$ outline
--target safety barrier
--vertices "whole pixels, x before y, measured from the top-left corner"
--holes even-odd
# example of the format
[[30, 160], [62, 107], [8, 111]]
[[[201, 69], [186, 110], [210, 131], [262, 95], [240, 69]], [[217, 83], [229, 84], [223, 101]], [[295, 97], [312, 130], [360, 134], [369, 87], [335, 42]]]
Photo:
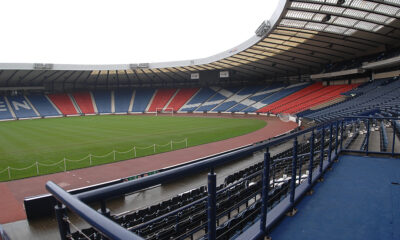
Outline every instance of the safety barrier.
[[[106, 207], [106, 200], [115, 197], [137, 191], [203, 171], [208, 170], [207, 204], [206, 239], [212, 240], [217, 239], [217, 207], [216, 200], [218, 195], [226, 189], [221, 189], [217, 191], [215, 167], [225, 164], [258, 151], [265, 151], [264, 156], [262, 174], [261, 205], [261, 212], [252, 225], [240, 231], [240, 235], [234, 236], [238, 239], [262, 239], [267, 236], [274, 224], [287, 213], [296, 214], [295, 204], [306, 193], [310, 190], [317, 180], [322, 179], [326, 170], [330, 168], [340, 153], [349, 152], [368, 154], [389, 154], [397, 157], [400, 153], [395, 151], [396, 118], [373, 118], [378, 121], [384, 120], [390, 122], [393, 129], [393, 134], [391, 150], [387, 152], [369, 151], [369, 140], [371, 129], [370, 123], [372, 118], [366, 117], [352, 117], [339, 119], [264, 142], [259, 143], [205, 160], [152, 175], [100, 189], [74, 195], [68, 193], [51, 181], [46, 184], [47, 190], [54, 195], [58, 202], [55, 208], [61, 238], [66, 240], [70, 233], [70, 222], [68, 218], [66, 208], [74, 212], [96, 229], [99, 233], [110, 239], [143, 239], [143, 238], [117, 224], [108, 217], [110, 212]], [[290, 181], [289, 189], [286, 197], [272, 207], [268, 207], [270, 202], [269, 195], [271, 186], [280, 181], [276, 176], [283, 176]], [[270, 148], [287, 142], [292, 143], [291, 158], [286, 157], [279, 159], [273, 160], [270, 154]], [[366, 147], [364, 151], [350, 149], [351, 145], [356, 143], [353, 138], [359, 130], [361, 121], [365, 125], [367, 137]], [[97, 212], [86, 204], [100, 201], [101, 207]], [[305, 151], [309, 153], [300, 153]]]
[[[36, 176], [49, 173], [50, 172], [45, 170], [54, 166], [59, 171], [49, 171], [52, 172], [65, 172], [69, 170], [76, 169], [77, 167], [72, 165], [67, 163], [78, 163], [82, 162], [87, 161], [87, 163], [81, 164], [78, 167], [86, 167], [100, 164], [105, 162], [96, 161], [96, 159], [103, 158], [111, 157], [110, 161], [117, 161], [118, 154], [127, 154], [132, 152], [131, 158], [136, 158], [139, 156], [143, 156], [157, 153], [157, 150], [160, 148], [165, 150], [167, 146], [170, 151], [174, 150], [174, 145], [179, 144], [183, 144], [186, 149], [188, 146], [188, 140], [186, 137], [185, 139], [178, 141], [171, 140], [171, 141], [165, 144], [153, 144], [149, 146], [145, 147], [134, 146], [126, 151], [120, 151], [114, 150], [110, 152], [103, 155], [95, 155], [91, 153], [84, 157], [80, 159], [69, 159], [65, 157], [61, 160], [57, 162], [48, 164], [36, 161], [29, 166], [22, 168], [15, 168], [10, 166], [0, 171], [0, 180], [11, 180], [15, 178], [12, 171], [26, 171], [30, 170], [31, 173], [30, 176]], [[153, 151], [149, 154], [139, 154], [142, 150], [152, 149]]]

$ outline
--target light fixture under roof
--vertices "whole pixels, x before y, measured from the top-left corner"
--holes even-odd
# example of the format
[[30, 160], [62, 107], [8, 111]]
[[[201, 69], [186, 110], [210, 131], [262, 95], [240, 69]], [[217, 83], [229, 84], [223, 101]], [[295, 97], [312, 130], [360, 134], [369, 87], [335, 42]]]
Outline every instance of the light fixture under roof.
[[322, 20], [323, 23], [327, 22], [331, 19], [331, 15], [329, 14], [327, 14]]
[[338, 0], [337, 3], [338, 6], [340, 6], [344, 4], [345, 2], [345, 0]]

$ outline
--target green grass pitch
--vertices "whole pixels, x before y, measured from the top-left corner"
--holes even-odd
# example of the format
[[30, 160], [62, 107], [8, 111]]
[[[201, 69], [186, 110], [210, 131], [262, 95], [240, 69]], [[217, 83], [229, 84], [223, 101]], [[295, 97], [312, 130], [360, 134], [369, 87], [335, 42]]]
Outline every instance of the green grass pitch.
[[[166, 116], [157, 117], [151, 116], [108, 115], [104, 116], [70, 117], [66, 118], [27, 120], [18, 121], [0, 122], [0, 181], [9, 180], [9, 174], [14, 179], [40, 175], [63, 171], [68, 170], [90, 166], [89, 154], [100, 156], [109, 153], [106, 157], [91, 157], [91, 165], [97, 165], [122, 160], [134, 158], [133, 146], [136, 146], [136, 157], [154, 154], [153, 144], [157, 144], [156, 153], [171, 151], [170, 142], [188, 139], [188, 147], [222, 140], [242, 135], [264, 127], [266, 123], [262, 120], [252, 119], [239, 119], [192, 117]], [[185, 148], [186, 142], [173, 143], [173, 150]], [[84, 159], [81, 161], [66, 161], [66, 167], [63, 158], [74, 160]], [[114, 158], [113, 150], [121, 152], [131, 150], [126, 153], [116, 153]], [[16, 169], [28, 168], [25, 170], [16, 170]], [[11, 166], [10, 172], [6, 169]]]

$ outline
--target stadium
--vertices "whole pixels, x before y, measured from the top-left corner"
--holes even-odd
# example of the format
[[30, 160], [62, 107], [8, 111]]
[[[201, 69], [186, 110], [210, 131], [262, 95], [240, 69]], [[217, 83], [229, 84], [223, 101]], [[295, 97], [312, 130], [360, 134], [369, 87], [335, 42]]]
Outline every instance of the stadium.
[[0, 63], [0, 194], [0, 240], [29, 239], [320, 239], [400, 239], [400, 174], [400, 0], [280, 0], [271, 17], [254, 28], [254, 36], [239, 45], [209, 57], [184, 61], [98, 65], [37, 63]]

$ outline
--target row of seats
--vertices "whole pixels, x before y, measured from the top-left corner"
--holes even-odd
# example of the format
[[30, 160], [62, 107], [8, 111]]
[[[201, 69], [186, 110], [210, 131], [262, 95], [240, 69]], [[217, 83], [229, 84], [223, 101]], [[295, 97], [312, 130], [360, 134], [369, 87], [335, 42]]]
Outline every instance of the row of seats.
[[[193, 234], [207, 229], [207, 189], [204, 185], [200, 187], [181, 194], [170, 199], [143, 209], [138, 210], [111, 217], [115, 222], [147, 239], [183, 239], [193, 237]], [[259, 218], [261, 204], [260, 200], [262, 185], [260, 174], [263, 166], [263, 162], [258, 163], [225, 177], [225, 182], [217, 187], [217, 239], [232, 239]], [[272, 157], [275, 167], [270, 189], [268, 193], [269, 199], [267, 208], [271, 209], [275, 206], [290, 193], [291, 178], [286, 176], [292, 172], [291, 166], [292, 162], [291, 157], [293, 153], [291, 148], [276, 154]], [[321, 144], [321, 131], [316, 131], [315, 136], [315, 155], [314, 168], [318, 167]], [[298, 154], [310, 153], [310, 142], [305, 139], [298, 144]], [[308, 169], [308, 155], [298, 159], [301, 169]], [[329, 128], [325, 128], [325, 134], [324, 149], [328, 149], [329, 143]], [[94, 229], [85, 229], [86, 233], [90, 233], [90, 239], [97, 239], [98, 235]], [[73, 233], [74, 239], [85, 239], [85, 237], [79, 232]], [[160, 219], [148, 224], [147, 223], [156, 218]], [[337, 129], [333, 128], [332, 132], [333, 136]], [[333, 148], [335, 143], [335, 137], [332, 142]], [[306, 176], [301, 176], [302, 180], [306, 179]], [[174, 214], [167, 214], [174, 210]], [[301, 181], [296, 179], [296, 184]], [[348, 138], [346, 133], [344, 139]], [[327, 157], [326, 152], [323, 157]], [[351, 129], [354, 126], [349, 125]], [[196, 201], [196, 204], [190, 204]]]
[[298, 114], [298, 116], [314, 120], [317, 122], [325, 122], [337, 118], [347, 116], [366, 116], [380, 114], [386, 116], [392, 116], [394, 117], [399, 116], [400, 112], [399, 106], [400, 102], [400, 80], [397, 78], [389, 78], [374, 81], [360, 86], [356, 89], [348, 92], [352, 95], [347, 100], [315, 111], [306, 111], [308, 112]]
[[[193, 233], [206, 229], [207, 223], [207, 215], [206, 211], [207, 207], [207, 190], [205, 186], [202, 186], [155, 205], [150, 206], [146, 208], [121, 215], [111, 217], [115, 222], [147, 239], [190, 238]], [[225, 180], [224, 184], [217, 186], [217, 222], [218, 220], [217, 233], [218, 239], [228, 239], [238, 234], [259, 216], [261, 204], [260, 200], [262, 185], [261, 179], [259, 175], [248, 177], [250, 174], [244, 172], [249, 171], [258, 171], [262, 169], [262, 163], [261, 163], [233, 174], [236, 179], [232, 181], [229, 175]], [[269, 192], [269, 197], [268, 208], [271, 208], [281, 201], [289, 192], [290, 178], [281, 178], [278, 183], [271, 188]], [[84, 236], [78, 232], [73, 233], [74, 239], [84, 239]], [[161, 219], [150, 224], [145, 223], [157, 217]], [[170, 212], [178, 209], [182, 209], [171, 215], [166, 215]], [[306, 149], [302, 150], [306, 144], [302, 144], [299, 148], [300, 153]], [[91, 239], [98, 235], [91, 230]], [[199, 203], [186, 207], [187, 205], [197, 200]], [[241, 208], [244, 204], [246, 209]]]
[[[9, 96], [0, 98], [0, 119], [28, 118], [67, 115], [88, 114], [123, 113], [134, 112], [139, 113], [150, 112], [154, 112], [158, 109], [173, 109], [173, 111], [188, 112], [264, 112], [264, 110], [273, 109], [278, 103], [286, 102], [287, 96], [294, 100], [293, 95], [299, 96], [304, 95], [304, 91], [312, 86], [321, 84], [315, 84], [310, 86], [306, 83], [300, 83], [286, 86], [282, 84], [274, 84], [267, 86], [234, 87], [228, 88], [211, 87], [180, 89], [153, 89], [149, 88], [137, 89], [120, 89], [112, 91], [102, 90], [97, 90], [90, 92], [78, 92], [70, 94], [62, 93], [43, 95], [38, 94], [30, 95]], [[326, 97], [307, 105], [305, 102], [296, 110], [303, 110], [312, 106], [317, 103], [331, 100]], [[395, 110], [388, 108], [389, 113]]]

